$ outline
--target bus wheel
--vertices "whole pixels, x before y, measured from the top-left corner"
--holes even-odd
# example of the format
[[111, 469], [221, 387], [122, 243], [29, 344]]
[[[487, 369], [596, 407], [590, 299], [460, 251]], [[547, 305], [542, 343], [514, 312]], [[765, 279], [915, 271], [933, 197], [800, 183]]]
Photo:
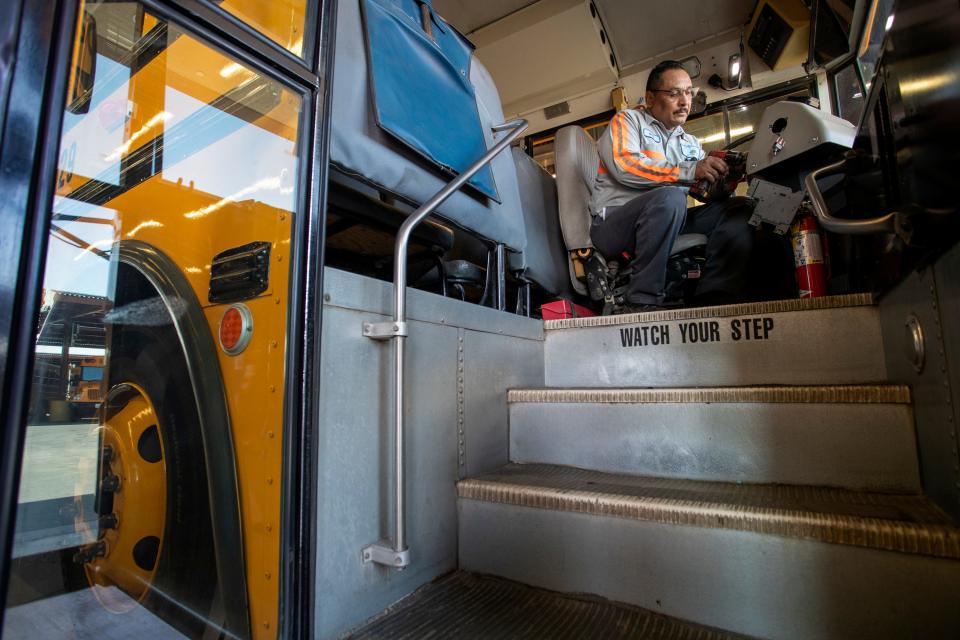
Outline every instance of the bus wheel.
[[143, 333], [123, 331], [114, 339], [109, 364], [110, 389], [101, 409], [100, 463], [95, 508], [99, 524], [95, 542], [82, 548], [77, 554], [96, 596], [106, 609], [119, 613], [142, 604], [189, 635], [203, 628], [203, 617], [208, 614], [216, 579], [203, 448], [198, 413], [185, 362], [173, 332]]
[[[78, 553], [84, 562], [85, 573], [99, 600], [107, 609], [117, 613], [127, 610], [143, 600], [154, 580], [163, 543], [167, 504], [165, 447], [158, 411], [148, 392], [139, 383], [125, 382], [112, 386], [103, 407], [104, 416], [101, 421], [99, 483], [95, 509], [98, 515], [98, 540]], [[120, 597], [112, 587], [117, 587], [130, 598]]]

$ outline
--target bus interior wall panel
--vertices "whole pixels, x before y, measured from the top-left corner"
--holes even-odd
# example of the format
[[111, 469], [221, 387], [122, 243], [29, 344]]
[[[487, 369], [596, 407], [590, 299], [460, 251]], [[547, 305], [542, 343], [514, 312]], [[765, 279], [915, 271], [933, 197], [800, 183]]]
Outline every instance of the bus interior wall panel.
[[361, 335], [361, 322], [382, 320], [377, 314], [327, 306], [324, 311], [324, 331], [321, 340], [324, 361], [338, 364], [321, 369], [321, 423], [324, 427], [318, 435], [318, 537], [316, 633], [319, 638], [336, 638], [424, 584], [456, 567], [456, 435], [451, 417], [456, 415], [456, 368], [457, 328], [418, 322], [410, 323], [410, 342], [431, 345], [430, 351], [412, 349], [406, 363], [410, 381], [406, 388], [407, 402], [406, 458], [407, 532], [413, 563], [402, 572], [360, 562], [360, 548], [391, 536], [390, 497], [393, 491], [391, 412], [391, 345], [375, 342]]
[[952, 476], [952, 503], [944, 505], [953, 516], [960, 518], [960, 443], [958, 431], [960, 427], [960, 370], [960, 325], [957, 321], [960, 316], [960, 245], [955, 245], [953, 249], [936, 262], [933, 268], [938, 297], [939, 329], [942, 333], [942, 342], [947, 370], [941, 372], [941, 383], [945, 395], [944, 402], [951, 411], [947, 417], [947, 428], [952, 446], [953, 461]]
[[[413, 320], [455, 326], [477, 331], [482, 331], [520, 338], [543, 341], [545, 335], [542, 321], [532, 319], [510, 313], [502, 313], [490, 308], [472, 304], [463, 305], [459, 300], [424, 291], [408, 288], [407, 293], [408, 319]], [[393, 301], [392, 284], [355, 275], [338, 269], [327, 267], [324, 271], [325, 286], [324, 291], [324, 308], [331, 306], [366, 311], [385, 316], [393, 316]]]
[[[958, 400], [956, 365], [950, 366], [960, 355], [960, 328], [955, 321], [960, 310], [960, 289], [956, 283], [960, 272], [960, 245], [957, 245], [930, 268], [913, 272], [880, 302], [881, 325], [889, 382], [910, 385], [912, 389], [922, 481], [926, 493], [951, 515], [960, 518], [960, 475], [957, 471], [960, 460], [957, 446]], [[909, 341], [908, 320], [915, 319], [922, 332], [921, 340], [924, 347], [924, 361], [918, 372], [911, 358], [913, 350]]]
[[[320, 422], [325, 427], [318, 433], [316, 610], [316, 638], [336, 638], [431, 580], [457, 567], [457, 510], [455, 484], [459, 477], [459, 451], [465, 442], [465, 455], [477, 454], [478, 466], [503, 462], [507, 440], [505, 387], [542, 384], [542, 322], [414, 290], [408, 292], [411, 344], [430, 345], [429, 350], [411, 348], [407, 363], [407, 526], [412, 565], [401, 573], [359, 561], [361, 548], [387, 536], [391, 529], [389, 500], [392, 490], [391, 393], [391, 346], [361, 336], [362, 321], [381, 321], [390, 307], [390, 284], [329, 268], [324, 273], [325, 288], [323, 362], [337, 364], [321, 368]], [[477, 417], [491, 406], [479, 399], [493, 398], [505, 415]], [[471, 404], [465, 407], [459, 386], [470, 387]], [[464, 436], [460, 436], [460, 408], [464, 408]]]
[[509, 461], [507, 391], [512, 388], [544, 387], [543, 342], [493, 333], [460, 329], [461, 342], [458, 346], [458, 384], [462, 381], [464, 389], [460, 399], [463, 411], [463, 423], [458, 422], [459, 447], [464, 450], [460, 457], [460, 478], [491, 472]]

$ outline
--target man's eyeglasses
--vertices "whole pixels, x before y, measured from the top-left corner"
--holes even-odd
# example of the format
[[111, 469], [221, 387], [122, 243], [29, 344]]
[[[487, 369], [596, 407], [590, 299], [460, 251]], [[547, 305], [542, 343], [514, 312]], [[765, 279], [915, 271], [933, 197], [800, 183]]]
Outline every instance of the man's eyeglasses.
[[667, 93], [670, 99], [677, 100], [682, 94], [688, 98], [692, 98], [696, 93], [697, 89], [693, 87], [683, 89], [676, 88], [672, 89], [656, 89], [652, 90], [654, 92]]

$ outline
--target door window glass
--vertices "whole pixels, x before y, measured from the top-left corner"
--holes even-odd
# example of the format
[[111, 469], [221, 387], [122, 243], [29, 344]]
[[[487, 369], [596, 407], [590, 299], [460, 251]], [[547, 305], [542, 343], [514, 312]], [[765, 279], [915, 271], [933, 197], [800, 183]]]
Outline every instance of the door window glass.
[[886, 34], [892, 27], [894, 19], [893, 8], [894, 0], [874, 0], [871, 9], [871, 16], [859, 52], [859, 62], [867, 91], [869, 91], [881, 55]]
[[[279, 550], [281, 435], [284, 337], [291, 223], [297, 213], [300, 95], [172, 24], [155, 18], [136, 2], [105, 2], [82, 5], [63, 122], [39, 317], [3, 638], [118, 637], [246, 637], [252, 629], [272, 634], [277, 622]], [[227, 324], [223, 294], [241, 301], [251, 322], [236, 317]], [[244, 352], [228, 356], [225, 342], [242, 338], [247, 326], [251, 334]], [[215, 256], [240, 256], [228, 268], [216, 266]]]
[[858, 125], [864, 106], [865, 99], [863, 87], [855, 64], [851, 62], [840, 70], [834, 77], [834, 83], [838, 109], [838, 115], [854, 125]]
[[687, 133], [694, 136], [700, 141], [705, 153], [715, 150], [721, 149], [726, 145], [727, 139], [727, 135], [725, 131], [722, 112], [700, 117], [689, 121], [683, 125], [683, 130]]
[[303, 57], [304, 30], [306, 21], [307, 0], [225, 0], [217, 4], [223, 9], [239, 18], [297, 56]]

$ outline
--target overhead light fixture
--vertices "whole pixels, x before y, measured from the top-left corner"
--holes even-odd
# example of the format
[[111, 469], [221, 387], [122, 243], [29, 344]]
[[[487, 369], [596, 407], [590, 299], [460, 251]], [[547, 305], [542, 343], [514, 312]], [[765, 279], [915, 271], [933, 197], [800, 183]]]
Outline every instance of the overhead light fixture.
[[737, 51], [729, 56], [726, 79], [721, 78], [719, 74], [713, 74], [708, 80], [709, 85], [718, 89], [729, 91], [746, 87], [752, 87], [752, 80], [750, 72], [749, 59], [744, 46], [743, 35], [741, 32], [741, 38]]
[[729, 57], [728, 64], [728, 84], [731, 88], [740, 86], [741, 82], [741, 57], [740, 53], [735, 53]]

